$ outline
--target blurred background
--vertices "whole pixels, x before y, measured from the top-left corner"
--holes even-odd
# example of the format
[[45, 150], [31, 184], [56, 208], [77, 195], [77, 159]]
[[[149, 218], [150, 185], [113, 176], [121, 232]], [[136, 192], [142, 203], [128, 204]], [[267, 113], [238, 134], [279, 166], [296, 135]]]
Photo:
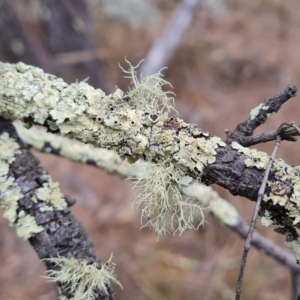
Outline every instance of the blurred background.
[[[129, 84], [118, 65], [125, 66], [125, 56], [133, 65], [148, 56], [151, 48], [161, 42], [165, 47], [155, 59], [151, 58], [151, 66], [163, 56], [168, 69], [163, 71], [166, 80], [170, 81], [176, 94], [176, 107], [185, 122], [196, 124], [202, 129], [225, 139], [224, 128], [233, 130], [237, 124], [249, 117], [249, 111], [265, 99], [285, 89], [288, 84], [300, 84], [300, 0], [198, 0], [191, 0], [0, 0], [0, 60], [7, 62], [22, 61], [42, 68], [48, 72], [64, 78], [68, 82], [89, 78], [88, 83], [109, 93], [115, 91], [115, 85], [127, 91]], [[197, 231], [189, 231], [180, 236], [169, 235], [159, 238], [149, 229], [140, 229], [140, 213], [131, 209], [134, 195], [129, 182], [90, 166], [79, 165], [50, 155], [35, 153], [46, 169], [60, 185], [63, 192], [78, 199], [72, 211], [82, 223], [94, 244], [98, 255], [105, 262], [113, 252], [118, 279], [125, 289], [115, 288], [119, 300], [151, 299], [162, 300], [200, 299], [205, 300], [234, 299], [237, 276], [243, 248], [243, 241], [234, 233], [210, 216], [206, 216], [207, 223]], [[40, 278], [45, 269], [30, 245], [16, 236], [15, 229], [8, 226], [8, 221], [0, 217], [0, 299], [11, 300], [57, 300], [53, 285]], [[264, 254], [251, 249], [244, 279], [243, 299], [281, 300], [290, 298], [290, 272]], [[276, 129], [284, 121], [300, 122], [299, 96], [292, 99], [255, 133]], [[220, 187], [215, 187], [221, 196], [232, 202], [248, 223], [251, 219], [254, 203], [240, 197], [234, 197]], [[292, 165], [300, 165], [299, 142], [293, 143], [283, 142], [278, 155]], [[284, 247], [284, 237], [274, 233], [271, 229], [262, 227], [258, 222], [257, 230], [280, 245]], [[179, 12], [185, 11], [181, 33], [171, 28], [181, 17]], [[273, 143], [256, 146], [269, 154], [272, 150]], [[178, 45], [171, 52], [168, 47], [174, 37]]]

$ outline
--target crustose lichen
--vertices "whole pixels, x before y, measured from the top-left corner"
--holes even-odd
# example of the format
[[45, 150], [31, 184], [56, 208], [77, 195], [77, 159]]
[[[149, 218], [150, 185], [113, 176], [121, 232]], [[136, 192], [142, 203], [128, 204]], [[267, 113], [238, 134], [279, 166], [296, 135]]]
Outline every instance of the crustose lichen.
[[204, 221], [203, 209], [200, 205], [192, 200], [181, 195], [180, 189], [182, 184], [185, 180], [180, 171], [174, 169], [173, 165], [166, 166], [165, 164], [154, 165], [156, 164], [145, 163], [141, 168], [134, 184], [134, 187], [140, 187], [140, 192], [134, 201], [134, 205], [140, 206], [142, 214], [141, 219], [143, 224], [143, 219], [147, 220], [142, 227], [151, 226], [158, 235], [163, 235], [169, 232], [169, 231], [182, 233], [188, 229], [197, 229]]
[[[69, 292], [73, 294], [72, 300], [94, 300], [95, 298], [94, 290], [98, 288], [108, 295], [107, 286], [112, 282], [122, 287], [119, 281], [115, 278], [114, 267], [115, 265], [112, 261], [112, 255], [107, 262], [102, 265], [100, 270], [97, 263], [89, 264], [84, 260], [78, 260], [73, 257], [71, 258], [61, 257], [44, 259], [55, 264], [60, 270], [47, 270], [48, 274], [47, 279], [52, 282], [59, 282], [66, 286]], [[59, 298], [63, 299], [66, 297], [62, 296]]]
[[167, 85], [171, 87], [173, 86], [170, 83], [162, 78], [163, 76], [160, 69], [159, 72], [149, 76], [145, 76], [145, 77], [141, 74], [139, 79], [136, 71], [139, 66], [143, 60], [139, 64], [134, 67], [126, 58], [125, 61], [129, 64], [129, 68], [130, 69], [126, 70], [120, 66], [120, 67], [125, 74], [128, 74], [123, 77], [131, 79], [131, 84], [133, 85], [133, 89], [129, 91], [128, 96], [134, 102], [139, 106], [144, 106], [149, 108], [153, 111], [159, 111], [167, 114], [173, 110], [173, 111], [177, 112], [174, 107], [174, 98], [170, 95], [174, 95], [174, 93], [170, 91], [163, 91], [163, 86]]

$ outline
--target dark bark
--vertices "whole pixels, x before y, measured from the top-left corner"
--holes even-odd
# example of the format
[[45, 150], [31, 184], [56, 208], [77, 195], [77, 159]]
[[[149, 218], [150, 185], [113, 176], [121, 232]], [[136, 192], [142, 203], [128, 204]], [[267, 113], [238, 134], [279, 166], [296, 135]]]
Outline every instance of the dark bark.
[[[22, 210], [26, 213], [34, 217], [38, 225], [43, 227], [43, 231], [28, 240], [37, 253], [40, 259], [55, 257], [74, 257], [77, 259], [83, 259], [90, 264], [97, 262], [100, 268], [101, 262], [96, 255], [92, 244], [79, 221], [73, 216], [69, 208], [64, 208], [66, 209], [40, 212], [41, 203], [30, 200], [35, 194], [37, 189], [41, 187], [46, 179], [42, 176], [47, 174], [38, 161], [29, 151], [18, 137], [10, 121], [0, 117], [0, 134], [6, 132], [17, 141], [21, 149], [21, 154], [16, 156], [15, 161], [10, 165], [9, 176], [14, 177], [24, 197], [18, 201], [18, 211]], [[104, 294], [101, 290], [95, 290], [95, 299], [116, 299], [112, 290], [109, 286], [107, 288], [109, 295]], [[62, 284], [57, 283], [62, 292], [67, 298], [72, 298], [65, 285], [62, 288]], [[45, 260], [46, 266], [48, 270], [56, 268], [55, 264]], [[69, 206], [75, 202], [65, 195], [65, 199]]]
[[[296, 95], [297, 89], [295, 86], [288, 86], [286, 90], [275, 96], [266, 99], [258, 111], [256, 116], [250, 117], [245, 121], [239, 124], [233, 132], [228, 132], [227, 143], [229, 144], [234, 141], [235, 141], [244, 146], [244, 147], [248, 147], [255, 144], [265, 142], [265, 139], [253, 139], [252, 135], [253, 135], [255, 129], [261, 125], [261, 124], [265, 123], [269, 115], [273, 113], [278, 112], [282, 105], [291, 98]], [[287, 137], [284, 139], [288, 139]]]

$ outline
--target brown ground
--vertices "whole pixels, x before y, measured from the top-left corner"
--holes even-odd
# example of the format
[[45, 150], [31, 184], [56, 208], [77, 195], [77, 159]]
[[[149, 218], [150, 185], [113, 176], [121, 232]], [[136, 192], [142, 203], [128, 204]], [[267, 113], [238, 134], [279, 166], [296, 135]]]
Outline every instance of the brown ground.
[[[158, 239], [150, 229], [140, 229], [139, 212], [132, 212], [131, 205], [134, 194], [129, 183], [95, 168], [76, 164], [49, 155], [37, 154], [44, 166], [55, 180], [59, 181], [64, 192], [77, 198], [77, 203], [73, 209], [74, 214], [80, 219], [93, 242], [101, 259], [106, 260], [113, 252], [118, 278], [125, 289], [115, 287], [119, 300], [152, 299], [159, 300], [200, 299], [204, 300], [233, 299], [243, 243], [237, 236], [210, 216], [206, 216], [207, 224], [197, 232], [191, 231], [179, 236], [168, 236]], [[247, 118], [251, 109], [264, 99], [281, 91], [289, 84], [298, 84], [300, 80], [300, 62], [299, 58], [300, 40], [300, 2], [293, 0], [254, 0], [250, 1], [228, 0], [228, 15], [217, 20], [204, 10], [198, 11], [166, 74], [166, 79], [171, 82], [177, 95], [176, 104], [182, 118], [214, 134], [224, 138], [224, 128], [233, 129], [237, 123]], [[17, 238], [14, 228], [9, 228], [3, 217], [0, 221], [0, 300], [52, 300], [57, 299], [53, 286], [40, 277], [45, 269], [28, 243]], [[164, 17], [159, 27], [135, 30], [130, 29], [126, 24], [111, 20], [104, 16], [100, 10], [94, 10], [96, 38], [105, 54], [103, 58], [109, 81], [125, 89], [128, 85], [116, 63], [123, 62], [125, 55], [131, 62], [137, 62], [145, 56], [150, 45], [163, 28], [178, 1], [173, 0], [163, 1], [156, 0], [157, 6], [162, 12]], [[251, 250], [244, 281], [243, 299], [284, 300], [290, 297], [290, 273], [276, 262], [256, 250]], [[284, 121], [300, 122], [299, 96], [289, 102], [258, 131], [274, 130]], [[232, 202], [246, 220], [250, 220], [254, 205], [246, 199], [232, 196], [225, 190], [217, 188], [221, 196]], [[281, 147], [278, 156], [295, 165], [300, 163], [298, 152], [299, 142], [293, 144], [286, 142]], [[258, 230], [283, 246], [283, 237], [258, 224]], [[258, 147], [270, 153], [273, 143]]]

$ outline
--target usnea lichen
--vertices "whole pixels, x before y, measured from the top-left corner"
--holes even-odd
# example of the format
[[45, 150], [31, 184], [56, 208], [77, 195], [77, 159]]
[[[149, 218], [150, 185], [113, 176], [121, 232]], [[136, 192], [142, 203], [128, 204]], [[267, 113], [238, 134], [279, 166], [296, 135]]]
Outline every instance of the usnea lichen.
[[177, 170], [170, 163], [169, 166], [163, 164], [158, 165], [150, 164], [144, 164], [138, 173], [134, 187], [140, 187], [140, 192], [135, 199], [134, 204], [140, 207], [142, 213], [141, 220], [145, 219], [146, 223], [142, 226], [150, 226], [159, 235], [164, 235], [170, 231], [176, 233], [177, 231], [181, 234], [188, 229], [196, 229], [204, 222], [204, 218], [202, 206], [196, 202], [188, 198], [183, 197], [180, 192], [181, 186], [188, 185], [192, 180], [192, 178], [187, 176], [182, 176], [181, 172]]
[[132, 101], [136, 103], [140, 106], [148, 106], [153, 112], [158, 111], [168, 114], [171, 110], [177, 112], [174, 107], [174, 98], [170, 95], [174, 95], [174, 93], [169, 91], [163, 91], [163, 86], [168, 86], [173, 87], [170, 83], [162, 78], [163, 76], [161, 70], [157, 73], [144, 77], [142, 73], [139, 80], [137, 73], [137, 70], [143, 59], [138, 65], [134, 66], [126, 59], [125, 59], [129, 66], [129, 70], [126, 70], [120, 66], [121, 70], [126, 74], [125, 78], [129, 78], [133, 86], [133, 89], [129, 91], [128, 96]]
[[[107, 286], [114, 283], [122, 287], [119, 281], [116, 279], [114, 271], [115, 265], [112, 261], [112, 255], [110, 259], [99, 268], [98, 263], [89, 264], [84, 260], [78, 260], [74, 257], [70, 258], [61, 257], [45, 259], [55, 264], [60, 270], [47, 270], [48, 274], [47, 279], [52, 282], [59, 282], [68, 289], [69, 292], [73, 294], [72, 300], [95, 300], [95, 295], [94, 291], [97, 287], [104, 292], [102, 293], [108, 294]], [[59, 298], [63, 299], [64, 295]]]
[[186, 186], [182, 186], [181, 189], [182, 192], [189, 197], [196, 199], [204, 207], [206, 211], [211, 213], [218, 219], [223, 223], [231, 227], [233, 227], [237, 225], [239, 221], [239, 215], [235, 207], [231, 204], [222, 198], [210, 187], [200, 184], [194, 180]]

